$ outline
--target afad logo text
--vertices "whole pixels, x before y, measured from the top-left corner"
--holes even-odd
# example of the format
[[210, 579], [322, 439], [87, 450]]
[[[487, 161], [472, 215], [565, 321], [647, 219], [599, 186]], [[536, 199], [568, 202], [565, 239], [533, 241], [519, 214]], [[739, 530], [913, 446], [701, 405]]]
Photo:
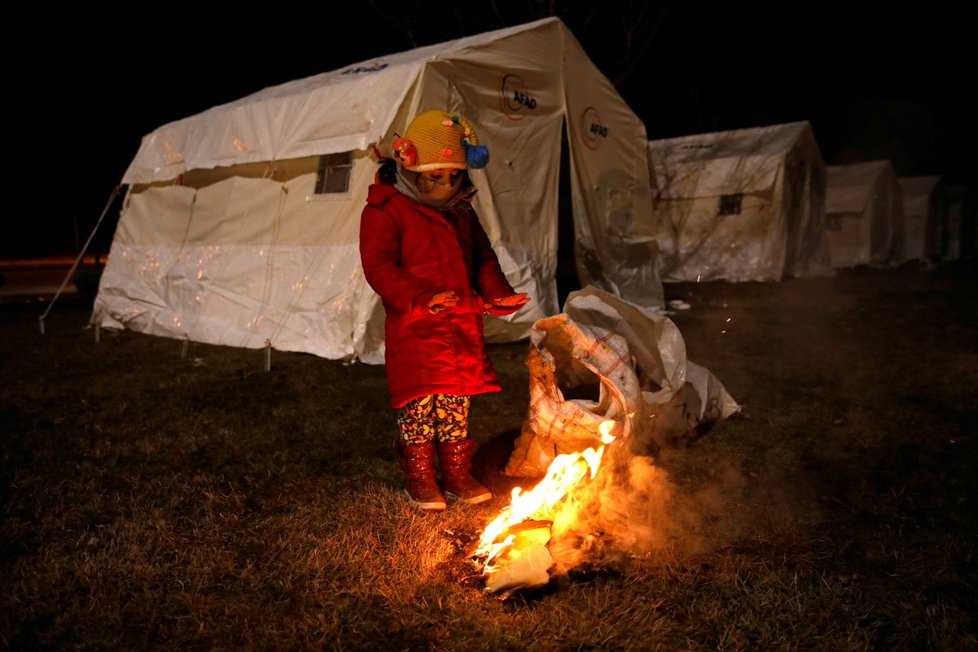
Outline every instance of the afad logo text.
[[534, 111], [537, 106], [537, 100], [530, 94], [521, 78], [515, 75], [508, 74], [503, 76], [500, 83], [500, 108], [511, 120], [521, 120], [526, 111]]
[[590, 149], [596, 149], [601, 145], [602, 141], [608, 138], [609, 134], [609, 128], [603, 122], [599, 113], [595, 107], [587, 107], [581, 115], [580, 130], [583, 141]]

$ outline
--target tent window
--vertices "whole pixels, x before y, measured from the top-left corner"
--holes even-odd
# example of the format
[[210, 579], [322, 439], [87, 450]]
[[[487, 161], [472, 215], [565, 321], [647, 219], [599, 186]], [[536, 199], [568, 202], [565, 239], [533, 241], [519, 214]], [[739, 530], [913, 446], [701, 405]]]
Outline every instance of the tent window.
[[320, 156], [315, 189], [315, 194], [346, 193], [349, 189], [349, 183], [352, 167], [352, 152], [339, 152]]
[[721, 195], [719, 199], [719, 215], [738, 215], [741, 213], [741, 209], [743, 194], [741, 193]]

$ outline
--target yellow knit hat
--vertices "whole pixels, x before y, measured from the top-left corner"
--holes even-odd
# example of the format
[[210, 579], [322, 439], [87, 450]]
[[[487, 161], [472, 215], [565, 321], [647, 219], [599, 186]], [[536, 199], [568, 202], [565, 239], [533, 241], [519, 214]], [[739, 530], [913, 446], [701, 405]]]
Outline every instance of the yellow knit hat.
[[419, 114], [411, 121], [403, 137], [396, 138], [393, 144], [393, 157], [407, 169], [417, 172], [441, 168], [455, 168], [459, 169], [484, 167], [488, 161], [488, 149], [483, 145], [479, 145], [477, 137], [468, 122], [456, 114], [440, 110], [429, 110]]

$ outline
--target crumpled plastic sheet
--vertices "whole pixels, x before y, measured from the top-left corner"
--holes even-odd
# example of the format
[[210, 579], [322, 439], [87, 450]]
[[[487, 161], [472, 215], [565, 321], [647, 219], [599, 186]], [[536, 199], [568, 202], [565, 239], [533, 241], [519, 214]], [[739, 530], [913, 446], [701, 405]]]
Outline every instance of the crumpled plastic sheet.
[[686, 359], [685, 344], [674, 322], [653, 310], [636, 306], [614, 295], [592, 287], [570, 294], [562, 313], [536, 321], [531, 331], [527, 363], [530, 371], [530, 405], [504, 474], [519, 477], [541, 477], [558, 454], [581, 451], [601, 444], [599, 425], [607, 420], [613, 423], [611, 434], [640, 454], [656, 453], [662, 446], [677, 445], [741, 409], [712, 372]]

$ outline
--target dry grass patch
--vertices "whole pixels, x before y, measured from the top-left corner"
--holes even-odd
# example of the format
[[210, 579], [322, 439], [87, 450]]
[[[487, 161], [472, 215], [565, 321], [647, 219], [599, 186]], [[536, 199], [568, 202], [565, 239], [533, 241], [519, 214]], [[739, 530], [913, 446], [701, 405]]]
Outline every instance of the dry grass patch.
[[382, 368], [275, 352], [267, 374], [262, 352], [189, 344], [131, 333], [108, 334], [95, 346], [85, 306], [63, 301], [49, 316], [44, 338], [37, 331], [38, 304], [0, 304], [0, 357], [6, 380], [0, 388], [0, 646], [11, 649], [443, 649], [447, 650], [968, 649], [978, 646], [975, 555], [978, 406], [975, 395], [978, 325], [972, 266], [931, 273], [909, 270], [870, 270], [777, 284], [708, 284], [667, 288], [694, 307], [675, 316], [691, 359], [711, 369], [745, 410], [682, 449], [667, 450], [654, 461], [669, 484], [658, 510], [645, 513], [635, 525], [659, 531], [651, 546], [576, 569], [545, 588], [500, 601], [482, 593], [480, 573], [465, 556], [466, 543], [505, 506], [514, 481], [501, 474], [527, 406], [526, 343], [491, 348], [505, 391], [475, 399], [471, 424], [480, 445], [476, 468], [497, 495], [488, 505], [417, 514], [404, 503], [392, 442], [395, 424]]

